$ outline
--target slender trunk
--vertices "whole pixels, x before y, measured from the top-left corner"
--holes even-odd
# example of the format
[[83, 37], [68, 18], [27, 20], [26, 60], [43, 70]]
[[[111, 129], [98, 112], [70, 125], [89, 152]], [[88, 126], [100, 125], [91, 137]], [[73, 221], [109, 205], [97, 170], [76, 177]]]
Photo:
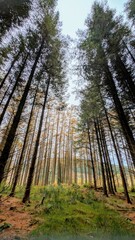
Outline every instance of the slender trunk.
[[69, 166], [69, 184], [72, 184], [72, 172], [73, 158], [73, 126], [71, 126], [70, 142], [70, 157], [69, 161], [70, 159]]
[[44, 184], [46, 185], [49, 184], [49, 175], [50, 171], [49, 173], [50, 168], [51, 158], [52, 151], [53, 139], [54, 125], [53, 123], [53, 125], [50, 138], [49, 141], [49, 145], [48, 156], [46, 164], [45, 175], [44, 173], [45, 180], [43, 179], [44, 180]]
[[12, 80], [6, 90], [2, 98], [1, 97], [0, 106], [2, 106], [4, 100], [7, 94], [8, 93], [13, 81], [14, 80]]
[[[36, 128], [38, 121], [39, 109], [38, 109], [35, 117], [34, 122], [33, 128], [32, 135], [29, 141], [30, 143], [28, 145], [27, 151], [24, 157], [24, 165], [25, 164], [24, 169], [21, 174], [22, 175], [20, 179], [19, 180], [20, 183], [18, 184], [22, 185], [26, 184], [28, 176], [29, 166], [30, 168], [30, 162], [31, 156], [33, 152], [32, 150], [33, 150], [32, 148], [34, 140], [34, 138], [36, 134]], [[26, 165], [25, 163], [26, 162]]]
[[135, 167], [135, 142], [131, 128], [130, 128], [127, 120], [123, 109], [119, 98], [118, 95], [116, 87], [114, 81], [112, 77], [112, 75], [106, 62], [106, 70], [107, 78], [107, 82], [111, 95], [112, 95], [115, 106], [115, 108], [117, 112], [122, 129], [130, 151], [134, 165]]
[[18, 59], [21, 53], [21, 52], [20, 50], [13, 60], [9, 69], [7, 73], [0, 84], [0, 90], [2, 88], [5, 82], [13, 67], [15, 63]]
[[1, 154], [1, 153], [4, 147], [6, 140], [8, 134], [10, 129], [13, 116], [14, 115], [11, 115], [9, 121], [8, 122], [8, 126], [7, 124], [6, 130], [3, 137], [2, 136], [2, 140], [0, 144], [0, 156]]
[[106, 154], [104, 150], [104, 146], [102, 133], [101, 128], [101, 122], [100, 124], [98, 120], [98, 127], [99, 139], [101, 147], [102, 156], [104, 160], [104, 167], [106, 174], [106, 178], [108, 187], [109, 193], [112, 193], [112, 191], [110, 179], [109, 171], [107, 163]]
[[[110, 173], [112, 177], [114, 189], [113, 193], [114, 191], [117, 192], [115, 181], [114, 176], [112, 165], [110, 159], [110, 158], [107, 147], [105, 136], [104, 132], [103, 131], [104, 137], [104, 141], [106, 150], [107, 156], [109, 167], [111, 173]], [[103, 98], [100, 90], [100, 95], [101, 99], [105, 114], [107, 122], [109, 129], [110, 132], [110, 126], [111, 128], [110, 124], [107, 111], [106, 110]]]
[[77, 165], [76, 154], [76, 150], [74, 150], [74, 183], [77, 184]]
[[43, 123], [43, 119], [46, 105], [48, 94], [48, 92], [50, 84], [50, 77], [49, 77], [47, 82], [47, 86], [45, 96], [43, 105], [42, 110], [39, 126], [37, 137], [35, 145], [35, 147], [33, 155], [31, 164], [28, 178], [24, 195], [22, 202], [25, 203], [30, 201], [30, 195], [31, 187], [33, 179], [34, 172], [35, 168], [35, 166], [38, 150], [39, 144], [41, 133]]
[[82, 163], [83, 163], [82, 157], [82, 153], [81, 151], [80, 160], [80, 172], [81, 180], [81, 184], [82, 186], [84, 181], [83, 174], [83, 167]]
[[123, 41], [124, 44], [128, 52], [134, 63], [135, 63], [135, 59], [133, 55], [129, 49], [126, 43]]
[[127, 69], [120, 56], [118, 54], [117, 57], [116, 61], [117, 61], [119, 66], [121, 69], [122, 76], [122, 80], [124, 81], [126, 85], [129, 90], [129, 92], [131, 96], [130, 96], [134, 103], [135, 103], [135, 85], [132, 78], [131, 74]]
[[19, 160], [17, 169], [14, 181], [11, 192], [9, 195], [10, 196], [12, 196], [13, 198], [15, 191], [15, 190], [18, 180], [22, 164], [23, 157], [25, 148], [26, 148], [26, 145], [27, 141], [26, 141], [28, 136], [30, 125], [33, 114], [33, 112], [35, 105], [36, 98], [39, 84], [39, 80], [38, 82], [34, 98], [33, 103], [30, 114], [29, 119], [27, 126], [27, 127], [24, 140], [23, 139], [23, 144], [21, 153], [20, 158]]
[[62, 138], [63, 129], [64, 125], [63, 126], [64, 122], [64, 115], [63, 113], [62, 125], [60, 133], [59, 144], [59, 148], [58, 163], [58, 167], [57, 165], [58, 168], [57, 173], [58, 171], [57, 177], [58, 175], [57, 180], [57, 181], [59, 185], [62, 181], [62, 175], [61, 171], [62, 173], [61, 162], [61, 152]]
[[103, 144], [104, 154], [105, 154], [106, 168], [108, 173], [109, 179], [110, 190], [112, 191], [109, 191], [113, 194], [115, 194], [114, 188], [114, 186], [116, 190], [115, 184], [115, 180], [114, 182], [113, 179], [114, 181], [113, 176], [111, 169], [110, 155], [109, 157], [109, 155], [106, 141], [105, 134], [102, 124], [101, 127], [101, 131]]
[[96, 178], [95, 169], [93, 156], [92, 151], [91, 140], [89, 127], [88, 130], [88, 136], [89, 142], [90, 152], [92, 167], [93, 174], [94, 184], [94, 188], [96, 191], [97, 187]]
[[108, 114], [107, 116], [107, 119], [108, 125], [110, 132], [113, 144], [117, 158], [119, 166], [121, 176], [124, 190], [126, 198], [128, 203], [131, 203], [131, 201], [129, 197], [127, 186], [125, 178], [122, 167], [121, 162], [117, 148], [114, 136], [112, 130], [110, 122], [108, 118]]
[[87, 144], [86, 147], [86, 151], [87, 161], [88, 175], [88, 181], [90, 185], [92, 181], [91, 180], [91, 175], [90, 166], [91, 164], [90, 163], [89, 156], [87, 148]]
[[86, 157], [84, 153], [84, 168], [85, 180], [85, 184], [87, 184], [87, 174], [86, 161]]
[[[46, 119], [44, 125], [43, 135], [42, 135], [41, 139], [41, 143], [39, 143], [40, 147], [39, 150], [39, 154], [37, 166], [37, 170], [35, 172], [35, 177], [34, 184], [37, 185], [39, 184], [40, 175], [41, 175], [43, 171], [43, 173], [44, 174], [44, 167], [45, 169], [47, 154], [48, 150], [49, 134], [50, 121], [48, 121], [49, 119], [49, 105], [47, 111], [46, 115]], [[43, 175], [43, 177], [42, 181], [43, 183], [44, 176], [45, 175]], [[48, 127], [47, 125], [48, 122]]]
[[106, 181], [104, 167], [102, 156], [101, 145], [100, 147], [99, 133], [98, 134], [99, 129], [98, 122], [97, 124], [95, 120], [94, 123], [96, 135], [98, 146], [99, 153], [101, 166], [102, 176], [103, 186], [104, 196], [105, 194], [108, 198], [107, 188], [106, 185]]
[[58, 144], [58, 136], [59, 122], [59, 117], [60, 113], [58, 110], [57, 122], [56, 133], [55, 142], [54, 157], [53, 167], [52, 174], [52, 183], [55, 183], [56, 171], [57, 158]]
[[44, 39], [41, 44], [34, 63], [32, 69], [27, 83], [23, 94], [21, 99], [16, 113], [14, 117], [13, 122], [8, 135], [6, 143], [3, 150], [2, 154], [0, 158], [0, 183], [1, 183], [3, 178], [5, 166], [7, 162], [10, 152], [11, 147], [15, 137], [16, 132], [21, 116], [23, 109], [24, 106], [26, 101], [33, 78], [37, 65], [39, 59], [41, 54], [44, 43]]
[[62, 176], [62, 183], [66, 182], [65, 181], [65, 151], [66, 147], [65, 144], [66, 146], [65, 142], [66, 138], [65, 133], [65, 125], [64, 127], [63, 134], [64, 132], [63, 137], [63, 144], [62, 145], [63, 149], [62, 154], [63, 152], [62, 157], [62, 170], [61, 172]]
[[26, 56], [22, 65], [20, 69], [19, 75], [18, 76], [15, 82], [15, 84], [13, 88], [7, 101], [2, 111], [2, 114], [0, 116], [0, 125], [1, 123], [2, 122], [6, 111], [8, 107], [10, 101], [13, 95], [20, 80], [20, 78], [24, 69], [25, 68], [28, 57], [29, 54], [26, 55], [28, 56]]
[[44, 153], [46, 154], [43, 154], [43, 160], [44, 158], [43, 166], [43, 183], [45, 181], [44, 178], [45, 179], [46, 165], [48, 152], [49, 148], [48, 150], [49, 140], [49, 134], [50, 128], [49, 130], [50, 123], [49, 121], [48, 131], [47, 129], [46, 134], [46, 140], [47, 138], [46, 142], [45, 151]]
[[13, 160], [14, 156], [16, 153], [15, 154], [15, 150], [17, 143], [18, 139], [16, 138], [15, 138], [12, 148], [12, 154], [10, 154], [8, 161], [5, 168], [4, 178], [3, 181], [6, 182], [6, 179], [9, 178], [10, 172], [12, 172], [12, 169], [15, 168], [11, 165], [13, 165]]

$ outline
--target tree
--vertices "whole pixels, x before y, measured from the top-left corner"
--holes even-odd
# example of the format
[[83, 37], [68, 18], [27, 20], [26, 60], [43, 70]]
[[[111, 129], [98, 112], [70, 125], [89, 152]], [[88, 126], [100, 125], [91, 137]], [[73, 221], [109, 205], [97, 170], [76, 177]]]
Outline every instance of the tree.
[[128, 16], [128, 18], [132, 20], [134, 25], [135, 23], [135, 1], [133, 0], [129, 0], [125, 5], [125, 11], [127, 12]]
[[8, 31], [13, 25], [14, 24], [20, 24], [24, 18], [25, 18], [29, 15], [28, 14], [30, 7], [30, 0], [9, 0], [3, 1], [5, 0], [0, 0], [0, 32], [0, 36], [3, 36], [7, 30]]
[[[101, 91], [105, 91], [113, 102], [116, 111], [118, 115], [119, 121], [123, 130], [124, 135], [127, 142], [134, 165], [135, 167], [135, 152], [134, 150], [135, 146], [135, 142], [133, 134], [132, 129], [128, 120], [126, 114], [122, 105], [122, 101], [120, 91], [121, 90], [117, 87], [118, 81], [117, 77], [112, 65], [115, 64], [118, 58], [120, 65], [117, 64], [117, 71], [119, 69], [118, 73], [122, 72], [122, 81], [127, 84], [130, 89], [129, 98], [132, 91], [132, 100], [134, 100], [135, 91], [134, 76], [130, 74], [119, 54], [123, 53], [122, 54], [126, 60], [125, 49], [123, 45], [123, 41], [124, 37], [129, 36], [130, 32], [128, 28], [122, 24], [121, 20], [122, 19], [114, 16], [114, 11], [110, 10], [107, 5], [101, 4], [94, 2], [92, 9], [92, 14], [87, 18], [86, 22], [87, 30], [81, 38], [79, 45], [80, 51], [82, 69], [88, 82], [93, 81], [98, 85]], [[129, 63], [129, 64], [132, 69], [130, 62]], [[134, 85], [131, 87], [132, 83]]]
[[[43, 104], [39, 126], [38, 132], [35, 145], [33, 154], [27, 183], [24, 195], [23, 200], [24, 203], [30, 201], [30, 193], [32, 184], [36, 161], [39, 146], [40, 136], [41, 138], [41, 133], [45, 111], [48, 96], [50, 88], [51, 85], [53, 89], [56, 94], [56, 95], [60, 96], [60, 100], [62, 98], [61, 94], [64, 88], [64, 76], [63, 65], [62, 61], [64, 56], [62, 51], [62, 42], [59, 37], [58, 32], [57, 23], [58, 25], [58, 14], [52, 14], [54, 15], [49, 15], [45, 16], [45, 18], [42, 24], [42, 28], [46, 31], [47, 28], [48, 33], [48, 37], [46, 32], [45, 37], [45, 41], [48, 42], [50, 41], [50, 45], [48, 47], [49, 53], [47, 57], [47, 60], [45, 59], [44, 67], [45, 71], [45, 76], [46, 86]], [[53, 4], [50, 4], [50, 9], [54, 9], [55, 5], [55, 1], [53, 1]]]
[[23, 93], [22, 97], [18, 106], [18, 108], [13, 120], [13, 122], [8, 135], [5, 145], [0, 158], [0, 183], [2, 182], [4, 173], [5, 166], [7, 162], [9, 155], [12, 144], [15, 137], [15, 135], [20, 119], [24, 105], [25, 105], [26, 99], [28, 95], [31, 84], [36, 68], [37, 64], [41, 54], [44, 43], [44, 40], [42, 40], [42, 41], [39, 48], [35, 58], [35, 60], [32, 67], [28, 80]]

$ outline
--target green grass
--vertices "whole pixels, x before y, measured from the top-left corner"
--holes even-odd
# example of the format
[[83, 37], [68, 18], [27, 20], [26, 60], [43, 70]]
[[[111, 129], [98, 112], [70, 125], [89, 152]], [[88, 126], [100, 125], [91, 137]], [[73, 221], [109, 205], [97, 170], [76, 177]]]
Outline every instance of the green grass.
[[[31, 193], [31, 204], [29, 207], [25, 206], [25, 210], [32, 212], [33, 217], [33, 221], [38, 222], [38, 225], [34, 231], [30, 235], [27, 239], [38, 240], [86, 240], [90, 239], [101, 240], [131, 240], [135, 239], [135, 231], [134, 226], [129, 221], [124, 218], [114, 209], [110, 209], [108, 206], [111, 202], [115, 209], [115, 205], [122, 204], [123, 200], [118, 199], [114, 196], [107, 198], [101, 196], [97, 198], [94, 191], [90, 189], [88, 185], [81, 187], [77, 185], [67, 186], [63, 186], [61, 185], [56, 187], [52, 186], [44, 187], [33, 187]], [[16, 197], [23, 199], [24, 188], [20, 188], [18, 187], [16, 191]], [[38, 206], [43, 196], [45, 196], [45, 200], [43, 206]], [[10, 189], [6, 188], [4, 194], [9, 194]], [[131, 192], [132, 196], [135, 194]]]
[[50, 186], [43, 190], [46, 197], [46, 199], [43, 206], [36, 209], [35, 217], [39, 217], [42, 219], [42, 223], [32, 232], [32, 236], [38, 236], [38, 239], [43, 236], [45, 237], [42, 239], [74, 239], [92, 239], [90, 238], [99, 239], [135, 239], [135, 233], [132, 226], [127, 220], [122, 218], [115, 210], [110, 210], [103, 202], [98, 200], [95, 196], [94, 191], [76, 186], [68, 187], [54, 187]]

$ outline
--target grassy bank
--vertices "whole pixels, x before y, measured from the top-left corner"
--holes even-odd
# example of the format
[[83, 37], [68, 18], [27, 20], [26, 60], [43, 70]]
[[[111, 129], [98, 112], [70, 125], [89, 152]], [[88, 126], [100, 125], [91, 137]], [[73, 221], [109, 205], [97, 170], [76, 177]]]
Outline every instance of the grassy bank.
[[[102, 192], [95, 192], [87, 186], [83, 187], [80, 187], [76, 185], [68, 186], [64, 186], [60, 185], [62, 186], [33, 187], [31, 195], [31, 204], [26, 205], [25, 211], [29, 211], [33, 218], [33, 223], [31, 224], [36, 225], [36, 229], [32, 231], [28, 238], [33, 240], [69, 240], [73, 239], [80, 240], [94, 239], [101, 240], [99, 239], [110, 240], [122, 240], [135, 239], [135, 225], [131, 223], [131, 220], [120, 213], [128, 207], [126, 206], [130, 207], [130, 210], [134, 211], [134, 203], [132, 206], [128, 206], [125, 201], [121, 198], [117, 196], [111, 196], [107, 198], [103, 196]], [[18, 188], [16, 195], [18, 198], [22, 198], [23, 194], [23, 189]], [[10, 189], [6, 189], [4, 195], [8, 194], [9, 190]], [[134, 192], [131, 196], [134, 201]], [[40, 203], [44, 196], [44, 202]]]
[[[44, 235], [44, 238], [49, 239], [57, 239], [71, 239], [70, 235], [75, 238], [88, 239], [94, 238], [95, 239], [127, 239], [131, 239], [135, 237], [134, 225], [130, 224], [130, 219], [123, 217], [115, 208], [116, 205], [120, 204], [124, 201], [120, 199], [116, 200], [113, 196], [107, 199], [99, 192], [98, 197], [95, 192], [87, 187], [84, 188], [74, 185], [71, 187], [65, 187], [61, 186], [57, 187], [49, 186], [51, 187], [41, 188], [37, 197], [39, 199], [40, 194], [45, 197], [43, 205], [38, 205], [35, 209], [35, 218], [39, 219], [39, 226], [33, 231], [32, 236], [40, 236]], [[109, 205], [114, 206], [111, 210]], [[35, 195], [33, 191], [33, 200]]]

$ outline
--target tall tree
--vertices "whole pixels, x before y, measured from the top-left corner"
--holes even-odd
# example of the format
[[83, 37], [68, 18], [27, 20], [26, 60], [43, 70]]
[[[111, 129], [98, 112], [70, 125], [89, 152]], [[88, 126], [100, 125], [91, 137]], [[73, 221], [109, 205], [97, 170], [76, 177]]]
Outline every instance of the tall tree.
[[3, 36], [5, 32], [9, 30], [13, 25], [14, 24], [20, 24], [22, 20], [28, 16], [28, 14], [30, 7], [30, 0], [6, 0], [6, 3], [4, 0], [0, 0], [0, 36]]
[[[113, 64], [117, 65], [117, 70], [118, 75], [122, 72], [122, 82], [127, 85], [130, 90], [129, 99], [131, 94], [134, 102], [135, 89], [134, 78], [133, 74], [131, 75], [127, 68], [127, 67], [120, 57], [121, 53], [123, 57], [127, 58], [125, 48], [123, 45], [123, 39], [128, 36], [130, 36], [130, 32], [127, 26], [122, 23], [121, 18], [116, 17], [113, 10], [110, 10], [106, 4], [94, 2], [92, 9], [92, 14], [86, 19], [87, 30], [81, 38], [79, 43], [80, 53], [80, 63], [85, 77], [89, 83], [94, 82], [99, 87], [102, 92], [106, 92], [108, 96], [113, 102], [116, 111], [126, 140], [131, 154], [134, 165], [135, 167], [135, 141], [132, 130], [122, 103], [122, 98], [120, 90], [117, 86], [118, 85], [118, 81], [116, 73], [113, 68]], [[116, 63], [117, 59], [119, 62], [119, 66]], [[129, 63], [129, 67], [132, 68], [130, 61]], [[126, 92], [123, 93], [127, 94]]]
[[128, 18], [132, 20], [134, 25], [135, 23], [135, 1], [134, 0], [130, 0], [126, 3], [125, 8], [125, 9], [128, 15]]

